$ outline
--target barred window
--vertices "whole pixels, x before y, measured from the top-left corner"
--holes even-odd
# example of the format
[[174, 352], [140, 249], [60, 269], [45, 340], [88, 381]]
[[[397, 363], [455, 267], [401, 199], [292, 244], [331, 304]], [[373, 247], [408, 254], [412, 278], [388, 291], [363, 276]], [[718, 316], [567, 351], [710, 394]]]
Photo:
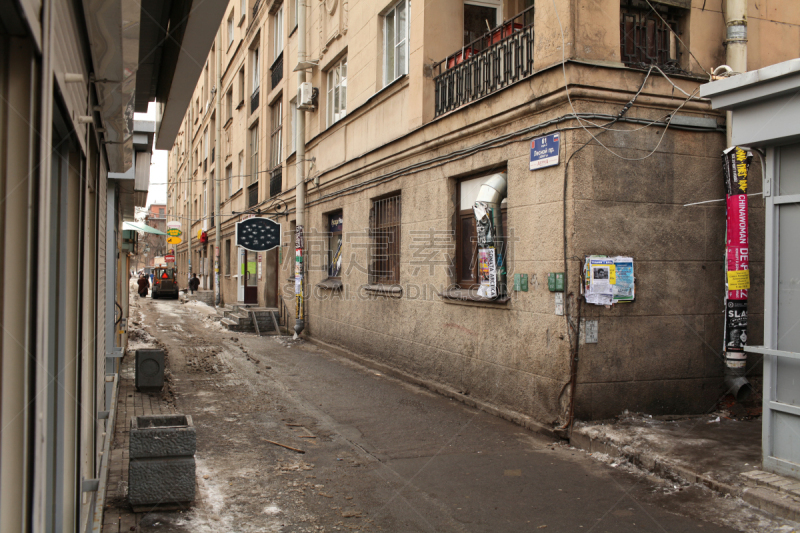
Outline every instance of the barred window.
[[686, 10], [668, 6], [655, 2], [651, 2], [652, 7], [642, 0], [622, 0], [620, 14], [621, 58], [622, 62], [630, 66], [647, 66], [652, 64], [673, 69], [679, 68], [678, 44], [676, 36], [680, 18], [685, 14]]
[[369, 269], [369, 284], [397, 284], [400, 280], [400, 248], [401, 226], [401, 195], [392, 196], [373, 201], [373, 205], [370, 214], [370, 233], [371, 243]]

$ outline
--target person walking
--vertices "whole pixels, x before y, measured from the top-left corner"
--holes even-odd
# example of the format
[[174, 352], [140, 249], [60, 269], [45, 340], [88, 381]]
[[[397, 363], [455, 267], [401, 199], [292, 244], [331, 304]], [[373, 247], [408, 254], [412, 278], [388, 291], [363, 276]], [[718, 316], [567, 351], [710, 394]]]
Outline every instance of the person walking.
[[138, 293], [141, 298], [146, 298], [148, 294], [148, 290], [150, 287], [150, 283], [146, 276], [140, 275], [138, 282]]
[[189, 284], [189, 288], [192, 294], [199, 289], [200, 281], [196, 274], [193, 274], [193, 277], [190, 279]]

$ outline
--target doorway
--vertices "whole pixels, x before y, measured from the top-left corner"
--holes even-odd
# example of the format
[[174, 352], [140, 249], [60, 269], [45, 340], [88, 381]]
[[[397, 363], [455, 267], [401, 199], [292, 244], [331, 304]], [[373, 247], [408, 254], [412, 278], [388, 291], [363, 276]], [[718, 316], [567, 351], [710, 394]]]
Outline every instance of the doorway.
[[476, 0], [464, 3], [464, 46], [468, 45], [499, 25], [502, 19], [502, 3], [490, 0], [481, 1]]
[[255, 252], [244, 250], [245, 255], [244, 282], [244, 304], [258, 304], [257, 268], [257, 253]]

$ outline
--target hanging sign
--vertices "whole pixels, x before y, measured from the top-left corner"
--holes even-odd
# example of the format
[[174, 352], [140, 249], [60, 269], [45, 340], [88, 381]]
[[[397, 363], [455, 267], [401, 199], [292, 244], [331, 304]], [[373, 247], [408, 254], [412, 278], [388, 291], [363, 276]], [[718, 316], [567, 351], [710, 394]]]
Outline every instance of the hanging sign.
[[180, 244], [182, 241], [183, 240], [179, 237], [167, 237], [167, 243], [170, 244]]
[[171, 237], [181, 237], [182, 233], [183, 232], [179, 229], [175, 228], [171, 228], [167, 230], [167, 235]]
[[560, 133], [537, 138], [531, 142], [530, 157], [530, 171], [557, 165], [559, 164], [560, 142]]
[[168, 228], [175, 228], [179, 229], [181, 226], [181, 222], [179, 221], [170, 221], [166, 224]]
[[280, 246], [281, 230], [281, 225], [273, 220], [265, 218], [251, 218], [236, 223], [236, 245], [254, 252], [264, 252]]
[[165, 261], [168, 263], [172, 262], [173, 264], [175, 261], [175, 256], [172, 254], [168, 254], [164, 256]]

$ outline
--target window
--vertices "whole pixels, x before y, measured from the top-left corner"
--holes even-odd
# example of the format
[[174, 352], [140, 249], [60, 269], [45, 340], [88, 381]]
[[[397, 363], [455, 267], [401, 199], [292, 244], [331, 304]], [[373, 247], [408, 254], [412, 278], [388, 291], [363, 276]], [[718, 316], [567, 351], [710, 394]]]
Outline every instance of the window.
[[246, 171], [244, 161], [244, 151], [240, 151], [238, 158], [238, 171], [239, 183], [237, 189], [240, 189], [244, 187], [244, 182]]
[[231, 271], [230, 265], [231, 267], [231, 240], [227, 239], [225, 242], [225, 253], [224, 270], [224, 274], [229, 276]]
[[281, 5], [275, 13], [273, 17], [273, 33], [274, 37], [273, 48], [273, 58], [277, 59], [279, 55], [283, 52], [284, 43], [283, 34], [283, 5]]
[[384, 87], [408, 72], [408, 40], [409, 30], [407, 21], [409, 0], [402, 0], [390, 9], [384, 17]]
[[330, 126], [346, 116], [347, 71], [347, 58], [346, 56], [328, 71], [327, 80], [327, 125]]
[[159, 216], [162, 217], [165, 215], [165, 209], [163, 208], [159, 208]]
[[234, 13], [232, 9], [229, 17], [227, 21], [227, 45], [229, 49], [232, 44], [234, 39]]
[[270, 156], [270, 169], [280, 166], [282, 162], [282, 99], [279, 97], [275, 104], [271, 108], [271, 120], [272, 128], [270, 136], [271, 137]]
[[487, 33], [490, 29], [494, 29], [502, 20], [502, 4], [498, 1], [488, 0], [464, 2], [464, 36], [463, 43], [465, 46], [480, 38]]
[[225, 100], [226, 104], [225, 103], [226, 111], [226, 123], [233, 118], [233, 90], [231, 86], [226, 94]]
[[204, 162], [208, 159], [209, 141], [209, 130], [207, 126], [204, 131], [203, 138], [203, 156]]
[[401, 195], [397, 195], [373, 201], [370, 213], [370, 237], [371, 243], [369, 269], [369, 284], [397, 284], [400, 280], [400, 245]]
[[[458, 203], [456, 235], [456, 263], [457, 283], [462, 290], [477, 287], [478, 283], [477, 270], [478, 266], [477, 249], [477, 233], [475, 217], [473, 207], [479, 191], [487, 176], [467, 179], [459, 182], [457, 193]], [[503, 229], [507, 227], [506, 222], [506, 210], [507, 202], [505, 198], [501, 205], [501, 222], [503, 227], [499, 231], [500, 235], [504, 234]]]
[[620, 15], [621, 58], [622, 62], [630, 66], [645, 66], [655, 64], [664, 67], [679, 68], [679, 61], [676, 34], [678, 30], [678, 22], [686, 10], [678, 8], [673, 8], [654, 2], [652, 7], [633, 0], [622, 0]]
[[327, 241], [326, 267], [327, 273], [329, 278], [340, 278], [342, 259], [342, 239], [343, 217], [343, 212], [340, 210], [327, 215], [327, 228], [329, 233]]
[[296, 28], [298, 26], [299, 6], [299, 0], [295, 0], [294, 3], [294, 7], [292, 17], [293, 15], [292, 22], [292, 29]]
[[252, 185], [258, 181], [259, 173], [259, 157], [258, 151], [259, 149], [258, 124], [250, 130], [250, 148], [251, 152], [250, 165], [250, 171], [248, 174], [248, 185]]
[[226, 167], [226, 172], [227, 194], [227, 198], [231, 197], [233, 193], [232, 164], [231, 164]]
[[259, 48], [254, 48], [251, 53], [252, 79], [252, 93], [255, 94], [259, 90], [260, 84], [259, 57]]
[[240, 26], [244, 21], [246, 16], [247, 8], [247, 0], [240, 0], [240, 10], [241, 14], [239, 24]]
[[296, 152], [297, 123], [297, 116], [298, 112], [297, 107], [297, 100], [295, 96], [290, 102], [290, 116], [289, 116], [291, 125], [290, 154]]
[[243, 67], [239, 72], [238, 80], [239, 84], [239, 91], [240, 99], [239, 106], [243, 105], [245, 101], [245, 72]]

